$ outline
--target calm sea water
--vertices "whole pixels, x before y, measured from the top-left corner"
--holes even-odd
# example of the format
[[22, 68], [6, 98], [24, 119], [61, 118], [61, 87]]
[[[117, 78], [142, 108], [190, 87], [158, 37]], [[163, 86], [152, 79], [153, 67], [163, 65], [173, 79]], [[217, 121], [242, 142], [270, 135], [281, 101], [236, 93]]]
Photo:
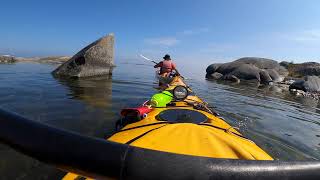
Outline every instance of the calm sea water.
[[[156, 92], [155, 88], [154, 70], [150, 64], [119, 63], [112, 78], [103, 77], [78, 80], [61, 80], [53, 78], [50, 73], [57, 66], [50, 64], [26, 63], [19, 63], [15, 64], [0, 64], [0, 108], [15, 112], [25, 117], [90, 136], [104, 137], [113, 133], [115, 121], [119, 118], [119, 113], [122, 108], [137, 106], [149, 98]], [[240, 128], [241, 132], [253, 140], [276, 159], [286, 160], [320, 159], [320, 111], [318, 102], [312, 99], [296, 97], [275, 87], [259, 87], [246, 84], [235, 85], [231, 84], [223, 84], [204, 80], [204, 69], [190, 72], [184, 72], [187, 78], [187, 82], [199, 96], [208, 102], [232, 125]], [[14, 151], [0, 144], [0, 169], [1, 179], [57, 179], [63, 176], [64, 172], [39, 162]]]

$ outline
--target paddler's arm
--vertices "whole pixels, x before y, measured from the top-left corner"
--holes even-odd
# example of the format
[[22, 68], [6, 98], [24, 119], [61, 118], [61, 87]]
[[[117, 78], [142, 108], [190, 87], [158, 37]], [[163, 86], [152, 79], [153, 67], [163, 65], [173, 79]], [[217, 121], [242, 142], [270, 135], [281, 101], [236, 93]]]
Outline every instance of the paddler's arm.
[[162, 67], [162, 62], [160, 62], [153, 67], [156, 68]]

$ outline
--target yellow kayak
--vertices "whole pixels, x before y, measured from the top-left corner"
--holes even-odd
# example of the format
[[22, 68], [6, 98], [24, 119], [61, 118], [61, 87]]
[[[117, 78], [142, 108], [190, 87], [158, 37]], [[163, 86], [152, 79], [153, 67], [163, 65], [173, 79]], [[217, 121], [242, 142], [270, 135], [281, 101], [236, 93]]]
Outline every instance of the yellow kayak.
[[0, 142], [21, 153], [70, 173], [64, 176], [63, 180], [96, 179], [160, 179], [173, 179], [177, 180], [192, 179], [238, 179], [243, 180], [254, 179], [320, 179], [320, 161], [276, 161], [254, 143], [228, 124], [203, 101], [193, 93], [180, 77], [175, 77], [172, 82], [140, 107], [134, 108], [128, 108], [121, 111], [122, 118], [117, 122], [118, 131], [106, 140], [98, 138], [90, 137], [43, 124], [37, 121], [30, 120], [13, 113], [0, 109]]
[[[184, 83], [181, 77], [176, 76], [165, 90], [171, 92], [177, 87], [186, 87], [188, 94], [185, 98], [177, 100], [173, 100], [164, 107], [155, 107], [149, 106], [150, 112], [146, 113], [144, 118], [135, 122], [126, 125], [106, 140], [142, 148], [171, 153], [203, 157], [232, 159], [253, 160], [273, 160], [272, 157], [259, 147], [251, 140], [245, 137], [233, 127], [228, 124], [214, 112], [208, 108], [206, 103], [194, 94], [190, 88]], [[73, 173], [69, 173], [62, 179], [67, 180], [74, 180], [81, 177]], [[143, 104], [148, 107], [148, 102]]]

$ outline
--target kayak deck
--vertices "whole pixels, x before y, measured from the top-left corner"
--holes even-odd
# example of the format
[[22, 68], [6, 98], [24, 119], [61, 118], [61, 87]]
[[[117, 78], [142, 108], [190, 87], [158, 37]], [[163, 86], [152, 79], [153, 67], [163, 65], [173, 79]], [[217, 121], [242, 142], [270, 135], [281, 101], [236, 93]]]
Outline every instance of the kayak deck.
[[[214, 113], [201, 109], [197, 109], [191, 104], [207, 104], [195, 95], [190, 95], [183, 101], [178, 101], [174, 102], [174, 105], [160, 108], [154, 107], [152, 111], [147, 114], [147, 117], [137, 122], [133, 123], [127, 125], [106, 140], [143, 148], [179, 154], [204, 157], [234, 159], [257, 160], [273, 160], [271, 156], [270, 156], [252, 141], [246, 138], [235, 129]], [[172, 110], [174, 110], [181, 114], [181, 116], [176, 118], [180, 121], [178, 122], [167, 120], [160, 116], [169, 117], [164, 114]], [[186, 86], [182, 79], [179, 76], [174, 78], [171, 84], [166, 90], [171, 90], [178, 86]], [[189, 123], [187, 119], [195, 114], [201, 114], [202, 121], [195, 123]], [[68, 173], [64, 178], [64, 180], [76, 179], [81, 177], [72, 173]]]
[[193, 111], [198, 111], [200, 110], [195, 110], [191, 107], [173, 107], [171, 108], [159, 108], [152, 111], [148, 115], [144, 120], [128, 125], [120, 131], [111, 136], [108, 140], [116, 142], [149, 149], [187, 155], [199, 156], [217, 158], [241, 159], [260, 160], [271, 160], [273, 159], [253, 142], [243, 136], [220, 118], [206, 112], [200, 111], [203, 114], [209, 119], [205, 122], [199, 124], [187, 123], [174, 123], [156, 120], [156, 116], [162, 112], [172, 108], [177, 109], [183, 109]]

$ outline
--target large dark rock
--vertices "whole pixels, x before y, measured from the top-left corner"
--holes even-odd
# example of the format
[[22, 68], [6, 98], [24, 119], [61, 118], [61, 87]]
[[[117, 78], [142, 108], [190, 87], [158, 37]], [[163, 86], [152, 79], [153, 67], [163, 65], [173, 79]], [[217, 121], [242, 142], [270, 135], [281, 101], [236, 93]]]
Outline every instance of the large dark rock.
[[111, 75], [114, 67], [114, 34], [110, 34], [92, 43], [73, 56], [71, 59], [64, 63], [52, 72], [54, 76], [59, 77], [86, 77], [102, 75]]
[[216, 73], [216, 71], [219, 67], [221, 64], [222, 63], [215, 63], [217, 64], [212, 64], [207, 67], [206, 69], [206, 73], [209, 74], [213, 74], [215, 71]]
[[235, 63], [231, 62], [230, 63], [226, 63], [222, 64], [217, 68], [216, 72], [218, 72], [224, 75], [228, 74], [232, 72], [237, 69], [240, 65], [240, 64]]
[[316, 76], [306, 76], [304, 80], [298, 80], [293, 83], [289, 86], [289, 90], [295, 89], [296, 90], [302, 90], [306, 92], [320, 92], [320, 78]]
[[[240, 79], [249, 80], [256, 80], [260, 82], [261, 81], [260, 74], [259, 74], [261, 70], [255, 66], [250, 64], [241, 64], [235, 68], [234, 69], [234, 70], [226, 74], [230, 74], [235, 76]], [[233, 70], [234, 65], [231, 65], [231, 66]]]
[[264, 83], [265, 84], [271, 84], [269, 83], [273, 82], [273, 80], [269, 74], [266, 70], [262, 70], [259, 72], [260, 78], [260, 82]]
[[[213, 64], [209, 66], [206, 70], [207, 73], [206, 78], [211, 79], [216, 79], [218, 76], [214, 73], [219, 73], [223, 75], [220, 79], [228, 80], [230, 78], [224, 78], [234, 76], [238, 79], [247, 80], [255, 80], [261, 83], [268, 84], [273, 81], [282, 81], [283, 77], [279, 75], [278, 72], [281, 68], [277, 61], [271, 60], [272, 59], [258, 58], [248, 57], [246, 58], [242, 58], [232, 62], [221, 64]], [[234, 77], [230, 79], [235, 79]]]
[[280, 73], [274, 69], [265, 69], [265, 71], [267, 71], [269, 75], [274, 82], [280, 82], [284, 80], [284, 76], [280, 76]]
[[254, 57], [243, 57], [245, 58], [241, 58], [233, 62], [237, 63], [246, 64], [251, 64], [261, 69], [274, 69], [278, 70], [280, 66], [278, 62], [274, 60], [270, 59]]
[[8, 55], [0, 55], [0, 63], [12, 63], [16, 62], [16, 58], [12, 56]]

